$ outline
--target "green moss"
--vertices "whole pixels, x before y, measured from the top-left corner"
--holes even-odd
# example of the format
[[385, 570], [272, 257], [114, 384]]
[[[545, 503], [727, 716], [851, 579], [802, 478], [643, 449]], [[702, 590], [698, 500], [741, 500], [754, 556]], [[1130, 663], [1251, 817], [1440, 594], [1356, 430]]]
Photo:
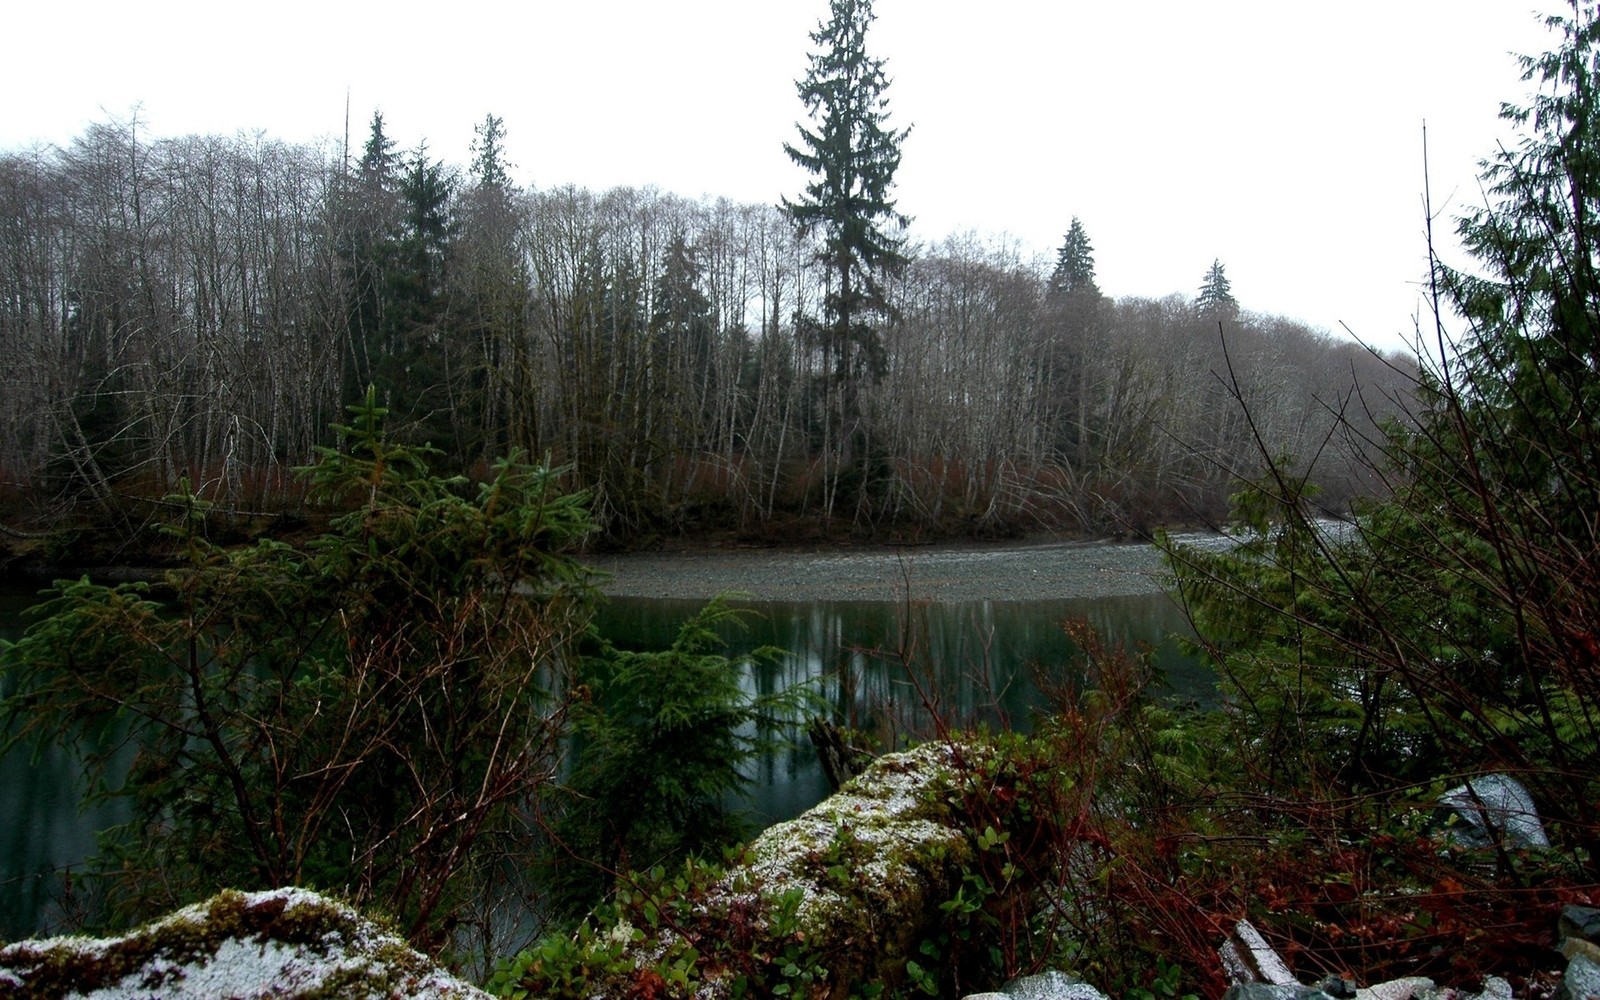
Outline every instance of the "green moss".
[[970, 836], [954, 819], [950, 747], [931, 745], [881, 759], [836, 795], [798, 819], [773, 828], [751, 845], [747, 863], [731, 877], [737, 889], [774, 894], [797, 888], [803, 895], [795, 913], [800, 930], [835, 976], [847, 982], [900, 976], [906, 957], [939, 918], [939, 906], [960, 880], [962, 868], [971, 858]]

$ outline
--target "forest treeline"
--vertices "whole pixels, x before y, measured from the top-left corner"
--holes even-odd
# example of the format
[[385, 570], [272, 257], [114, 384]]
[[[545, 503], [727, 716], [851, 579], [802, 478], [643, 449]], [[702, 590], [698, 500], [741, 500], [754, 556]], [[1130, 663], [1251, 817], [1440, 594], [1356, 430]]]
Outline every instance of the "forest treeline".
[[[287, 144], [262, 135], [147, 137], [136, 119], [95, 124], [67, 146], [0, 153], [0, 353], [7, 362], [0, 402], [0, 478], [8, 520], [40, 529], [82, 521], [136, 532], [143, 499], [190, 491], [228, 510], [273, 511], [297, 508], [303, 487], [290, 473], [335, 439], [333, 424], [374, 385], [398, 436], [438, 447], [440, 467], [474, 470], [513, 450], [568, 468], [568, 486], [589, 490], [606, 538], [622, 543], [712, 527], [793, 538], [797, 525], [862, 534], [990, 534], [1029, 529], [1128, 530], [1221, 516], [1239, 475], [1258, 471], [1263, 455], [1316, 456], [1311, 475], [1334, 505], [1366, 490], [1360, 441], [1413, 387], [1416, 366], [1212, 295], [1109, 299], [1094, 285], [1092, 245], [1077, 221], [1054, 261], [1005, 239], [966, 234], [906, 249], [907, 265], [885, 280], [886, 315], [851, 358], [847, 388], [819, 315], [832, 274], [780, 206], [681, 197], [651, 189], [521, 188], [509, 180], [502, 120], [486, 116], [465, 169], [396, 148], [378, 114], [364, 143]], [[848, 389], [851, 424], [845, 433], [830, 395]]]

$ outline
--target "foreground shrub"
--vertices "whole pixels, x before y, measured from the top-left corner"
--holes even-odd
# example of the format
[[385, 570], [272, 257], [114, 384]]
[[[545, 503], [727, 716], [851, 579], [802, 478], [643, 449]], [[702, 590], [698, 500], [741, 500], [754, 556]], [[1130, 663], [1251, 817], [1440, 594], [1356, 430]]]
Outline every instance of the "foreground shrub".
[[[15, 741], [97, 747], [86, 759], [93, 794], [129, 800], [134, 819], [108, 837], [101, 867], [120, 919], [149, 915], [232, 885], [329, 887], [396, 916], [413, 942], [436, 946], [469, 912], [491, 877], [494, 843], [524, 826], [525, 807], [551, 782], [569, 700], [570, 644], [586, 627], [591, 596], [586, 569], [562, 552], [591, 529], [583, 497], [558, 491], [552, 471], [508, 458], [481, 485], [431, 474], [425, 452], [390, 443], [381, 429], [384, 413], [370, 393], [335, 449], [307, 473], [317, 497], [338, 511], [324, 532], [298, 546], [275, 541], [226, 552], [199, 535], [199, 503], [176, 498], [193, 515], [171, 529], [183, 539], [188, 562], [159, 588], [60, 582], [21, 641], [0, 648], [7, 695], [0, 707]], [[130, 769], [119, 774], [121, 745], [134, 747]]]

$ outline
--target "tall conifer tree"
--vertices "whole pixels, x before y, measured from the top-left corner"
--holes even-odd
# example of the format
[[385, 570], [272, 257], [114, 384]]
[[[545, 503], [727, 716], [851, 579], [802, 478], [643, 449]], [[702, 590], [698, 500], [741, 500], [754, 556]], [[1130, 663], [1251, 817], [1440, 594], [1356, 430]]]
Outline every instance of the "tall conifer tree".
[[1050, 374], [1059, 407], [1054, 419], [1056, 440], [1064, 456], [1080, 469], [1088, 468], [1099, 438], [1104, 436], [1093, 411], [1094, 381], [1104, 323], [1102, 296], [1096, 283], [1093, 246], [1080, 219], [1074, 216], [1058, 253], [1057, 263], [1047, 285], [1047, 313], [1055, 340], [1051, 347]]
[[503, 119], [487, 113], [482, 123], [474, 126], [475, 138], [471, 145], [473, 157], [471, 172], [478, 184], [487, 187], [509, 188], [510, 184], [508, 170], [511, 165], [506, 162], [504, 148], [505, 131]]
[[796, 85], [816, 128], [799, 127], [800, 145], [784, 144], [790, 158], [814, 176], [798, 200], [783, 199], [784, 210], [803, 234], [822, 234], [821, 259], [830, 272], [832, 282], [823, 305], [830, 327], [843, 341], [870, 336], [870, 332], [858, 329], [868, 316], [890, 311], [881, 279], [905, 265], [900, 232], [909, 222], [889, 193], [901, 159], [901, 144], [909, 131], [889, 128], [884, 60], [868, 56], [865, 45], [867, 29], [874, 19], [870, 0], [831, 0], [831, 18], [810, 36], [816, 47], [806, 74]]
[[1098, 294], [1095, 276], [1094, 250], [1081, 220], [1074, 216], [1058, 254], [1057, 264], [1050, 279], [1049, 290], [1054, 294], [1081, 292], [1092, 292]]
[[[868, 56], [865, 36], [874, 18], [870, 0], [831, 0], [829, 19], [810, 35], [815, 46], [805, 76], [796, 84], [815, 127], [798, 126], [799, 144], [784, 144], [789, 157], [813, 176], [798, 199], [783, 199], [784, 210], [802, 235], [822, 237], [818, 257], [830, 276], [823, 303], [824, 320], [810, 330], [821, 348], [824, 373], [821, 429], [825, 454], [836, 450], [836, 474], [858, 463], [845, 490], [863, 500], [868, 481], [878, 475], [861, 417], [858, 385], [863, 377], [877, 380], [885, 367], [881, 341], [870, 320], [893, 313], [882, 282], [905, 266], [901, 233], [910, 220], [897, 209], [891, 190], [901, 157], [901, 145], [909, 131], [890, 128], [884, 60]], [[835, 475], [826, 506], [831, 511], [840, 480]]]
[[392, 350], [391, 333], [394, 320], [389, 314], [389, 288], [397, 262], [397, 247], [402, 221], [401, 187], [403, 165], [392, 138], [387, 134], [381, 110], [373, 112], [368, 137], [353, 175], [347, 177], [341, 196], [338, 248], [346, 297], [347, 348], [342, 352], [341, 393], [345, 399], [357, 398], [367, 386], [380, 380], [379, 370]]
[[1238, 313], [1238, 304], [1231, 291], [1231, 286], [1220, 259], [1216, 259], [1208, 270], [1198, 294], [1197, 307], [1204, 316], [1211, 319], [1230, 318]]

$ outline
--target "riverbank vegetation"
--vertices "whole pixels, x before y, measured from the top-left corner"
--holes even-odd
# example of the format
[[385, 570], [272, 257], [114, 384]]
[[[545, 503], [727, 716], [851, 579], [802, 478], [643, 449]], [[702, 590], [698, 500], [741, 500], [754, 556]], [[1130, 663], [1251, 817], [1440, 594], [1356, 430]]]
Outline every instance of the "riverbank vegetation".
[[[1336, 926], [1306, 911], [1349, 891], [1347, 905], [1385, 916], [1369, 932], [1416, 967], [1454, 956], [1480, 975], [1520, 950], [1525, 976], [1551, 937], [1558, 902], [1593, 902], [1600, 879], [1600, 823], [1596, 823], [1600, 646], [1594, 640], [1600, 579], [1600, 471], [1594, 451], [1600, 436], [1600, 248], [1594, 230], [1600, 186], [1593, 146], [1600, 138], [1600, 107], [1593, 96], [1600, 59], [1600, 20], [1593, 5], [1573, 3], [1569, 13], [1547, 19], [1559, 46], [1522, 62], [1532, 95], [1502, 110], [1522, 138], [1485, 162], [1486, 202], [1457, 223], [1473, 259], [1463, 266], [1433, 258], [1436, 317], [1432, 360], [1419, 383], [1415, 407], [1384, 436], [1384, 460], [1372, 469], [1389, 486], [1382, 499], [1362, 504], [1350, 531], [1332, 532], [1316, 521], [1315, 487], [1294, 463], [1279, 459], [1234, 499], [1246, 542], [1226, 555], [1168, 546], [1175, 581], [1233, 709], [1223, 720], [1231, 787], [1278, 813], [1263, 828], [1322, 842], [1308, 854], [1320, 869], [1274, 880], [1264, 904], [1290, 910], [1278, 925], [1296, 947], [1338, 956]], [[1412, 847], [1421, 810], [1446, 786], [1491, 772], [1507, 773], [1528, 786], [1549, 830], [1553, 850], [1532, 856], [1497, 836], [1481, 868], [1442, 868]], [[1387, 868], [1403, 878], [1370, 881]]]

